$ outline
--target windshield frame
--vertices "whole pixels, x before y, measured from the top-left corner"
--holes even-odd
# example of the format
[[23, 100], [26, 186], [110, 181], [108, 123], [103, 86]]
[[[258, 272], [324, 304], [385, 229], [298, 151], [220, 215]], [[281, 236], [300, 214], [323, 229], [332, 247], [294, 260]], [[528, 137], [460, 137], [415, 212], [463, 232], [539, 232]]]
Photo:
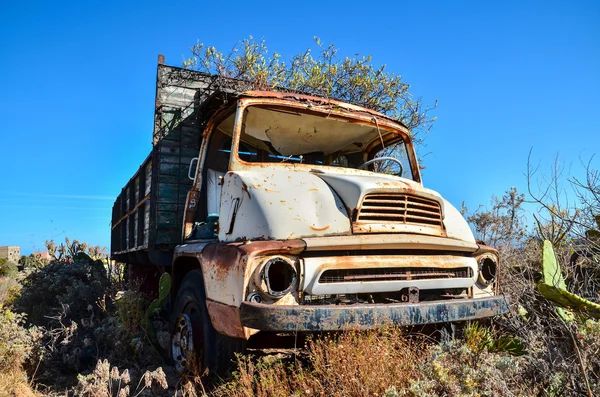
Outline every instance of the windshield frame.
[[[272, 98], [246, 97], [238, 100], [234, 123], [230, 163], [229, 169], [233, 171], [238, 170], [246, 170], [253, 167], [277, 166], [295, 169], [301, 169], [305, 168], [309, 171], [316, 168], [340, 168], [326, 165], [291, 163], [248, 162], [240, 158], [238, 151], [240, 142], [245, 110], [253, 106], [268, 106], [299, 109], [304, 113], [313, 114], [347, 122], [356, 123], [382, 129], [386, 131], [383, 137], [384, 145], [388, 146], [400, 140], [404, 141], [412, 173], [412, 180], [421, 183], [420, 169], [417, 160], [412, 140], [407, 129], [400, 124], [392, 121], [383, 115], [352, 105], [352, 111], [345, 111], [335, 103], [324, 105], [315, 104], [284, 99]], [[383, 148], [380, 140], [375, 140], [366, 147], [364, 152], [369, 154], [368, 161], [379, 151]], [[347, 170], [352, 170], [362, 173], [367, 171], [350, 168], [343, 168]], [[354, 111], [355, 108], [363, 111]]]

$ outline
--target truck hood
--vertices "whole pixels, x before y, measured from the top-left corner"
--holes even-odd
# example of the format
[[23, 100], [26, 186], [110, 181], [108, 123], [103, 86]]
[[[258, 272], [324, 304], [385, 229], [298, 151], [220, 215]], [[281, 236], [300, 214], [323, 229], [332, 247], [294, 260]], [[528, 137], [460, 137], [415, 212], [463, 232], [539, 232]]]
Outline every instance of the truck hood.
[[391, 193], [404, 193], [429, 198], [440, 203], [442, 210], [447, 237], [475, 241], [465, 221], [455, 208], [442, 198], [437, 192], [422, 187], [419, 183], [398, 177], [362, 171], [340, 169], [333, 171], [313, 170], [309, 172], [274, 165], [265, 167], [256, 167], [250, 170], [228, 172], [223, 178], [219, 219], [219, 240], [224, 241], [234, 241], [242, 239], [275, 239], [282, 240], [296, 238], [352, 234], [351, 216], [365, 195], [372, 192]]
[[438, 193], [432, 190], [424, 188], [421, 184], [410, 180], [389, 175], [366, 172], [363, 174], [313, 172], [313, 174], [326, 182], [341, 198], [350, 212], [357, 208], [366, 194], [376, 192], [412, 194], [428, 198], [440, 202], [443, 211], [443, 199]]
[[[356, 175], [356, 171], [345, 172], [343, 168], [340, 172], [312, 172], [328, 184], [341, 198], [350, 214], [354, 213], [367, 194], [374, 193], [397, 193], [417, 196], [437, 201], [441, 207], [444, 229], [440, 235], [469, 242], [476, 242], [471, 230], [464, 218], [457, 209], [437, 192], [426, 188], [414, 181], [390, 175], [367, 172], [366, 171]], [[414, 227], [404, 232], [423, 234], [438, 234], [436, 231], [424, 228]], [[379, 233], [385, 233], [381, 229]]]

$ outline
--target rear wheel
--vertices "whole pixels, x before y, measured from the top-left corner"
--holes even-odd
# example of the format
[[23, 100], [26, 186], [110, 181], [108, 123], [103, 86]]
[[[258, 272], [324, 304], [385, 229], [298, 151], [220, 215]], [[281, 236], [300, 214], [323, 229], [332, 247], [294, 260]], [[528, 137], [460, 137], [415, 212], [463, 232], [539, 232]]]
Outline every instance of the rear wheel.
[[182, 372], [188, 369], [196, 368], [200, 375], [208, 369], [209, 374], [224, 375], [231, 367], [235, 358], [235, 353], [243, 351], [245, 341], [228, 337], [217, 332], [213, 327], [208, 314], [204, 289], [203, 278], [201, 271], [197, 270], [187, 274], [183, 280], [173, 306], [171, 321], [171, 357], [177, 370]]

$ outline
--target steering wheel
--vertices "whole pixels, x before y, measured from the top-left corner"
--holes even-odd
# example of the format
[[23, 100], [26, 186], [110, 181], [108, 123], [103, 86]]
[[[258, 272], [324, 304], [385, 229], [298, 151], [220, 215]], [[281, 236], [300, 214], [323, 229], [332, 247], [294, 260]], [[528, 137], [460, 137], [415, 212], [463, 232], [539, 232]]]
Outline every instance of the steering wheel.
[[379, 158], [374, 158], [368, 161], [367, 161], [360, 166], [359, 169], [362, 169], [369, 165], [377, 162], [388, 161], [392, 161], [398, 164], [399, 168], [399, 172], [394, 175], [399, 176], [403, 175], [403, 166], [401, 162], [397, 159], [393, 157], [377, 157]]

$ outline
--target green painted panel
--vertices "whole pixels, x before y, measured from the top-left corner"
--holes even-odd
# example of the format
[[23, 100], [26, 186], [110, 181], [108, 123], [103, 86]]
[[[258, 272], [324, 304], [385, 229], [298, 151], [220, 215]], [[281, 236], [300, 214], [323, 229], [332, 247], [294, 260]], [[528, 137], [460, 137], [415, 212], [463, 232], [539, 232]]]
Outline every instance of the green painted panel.
[[164, 136], [160, 142], [161, 143], [168, 141], [170, 141], [179, 142], [180, 138], [180, 134], [179, 134], [175, 132], [179, 130], [177, 128], [175, 131], [171, 131], [165, 136]]
[[190, 146], [189, 147], [185, 147], [181, 148], [180, 153], [182, 157], [191, 157], [191, 158], [200, 156], [199, 155], [199, 148]]
[[194, 131], [188, 134], [187, 133], [181, 134], [181, 142], [182, 146], [194, 147], [198, 147], [199, 149], [200, 139], [200, 133], [196, 130], [191, 130]]
[[175, 245], [180, 242], [180, 230], [170, 229], [172, 230], [158, 230], [156, 237], [155, 244], [157, 245], [164, 244]]
[[158, 210], [159, 212], [164, 211], [176, 212], [178, 209], [178, 205], [173, 203], [174, 204], [169, 204], [159, 203], [158, 206]]
[[159, 211], [157, 215], [157, 226], [160, 228], [165, 228], [167, 229], [176, 228], [178, 222], [177, 221], [177, 212], [173, 212]]
[[[184, 161], [180, 161], [180, 157], [175, 155], [170, 155], [162, 153], [160, 153], [160, 162], [161, 164], [166, 163], [173, 163], [178, 164]], [[187, 162], [189, 165], [189, 160]]]
[[161, 155], [167, 153], [165, 154], [174, 155], [179, 155], [179, 143], [177, 142], [167, 142], [170, 144], [166, 144], [166, 142], [160, 144], [160, 149]]
[[180, 168], [181, 168], [179, 164], [165, 163], [161, 163], [160, 166], [160, 172], [161, 176], [164, 175], [172, 175], [176, 176], [180, 174]]
[[178, 185], [176, 184], [158, 183], [158, 203], [178, 203]]
[[181, 182], [180, 178], [178, 174], [172, 175], [167, 175], [161, 174], [158, 181], [161, 184], [180, 184]]
[[179, 202], [177, 203], [185, 205], [186, 199], [187, 201], [187, 196], [189, 192], [190, 187], [188, 186], [180, 185], [179, 188]]
[[195, 156], [182, 156], [179, 162], [183, 165], [189, 165], [191, 161]]

